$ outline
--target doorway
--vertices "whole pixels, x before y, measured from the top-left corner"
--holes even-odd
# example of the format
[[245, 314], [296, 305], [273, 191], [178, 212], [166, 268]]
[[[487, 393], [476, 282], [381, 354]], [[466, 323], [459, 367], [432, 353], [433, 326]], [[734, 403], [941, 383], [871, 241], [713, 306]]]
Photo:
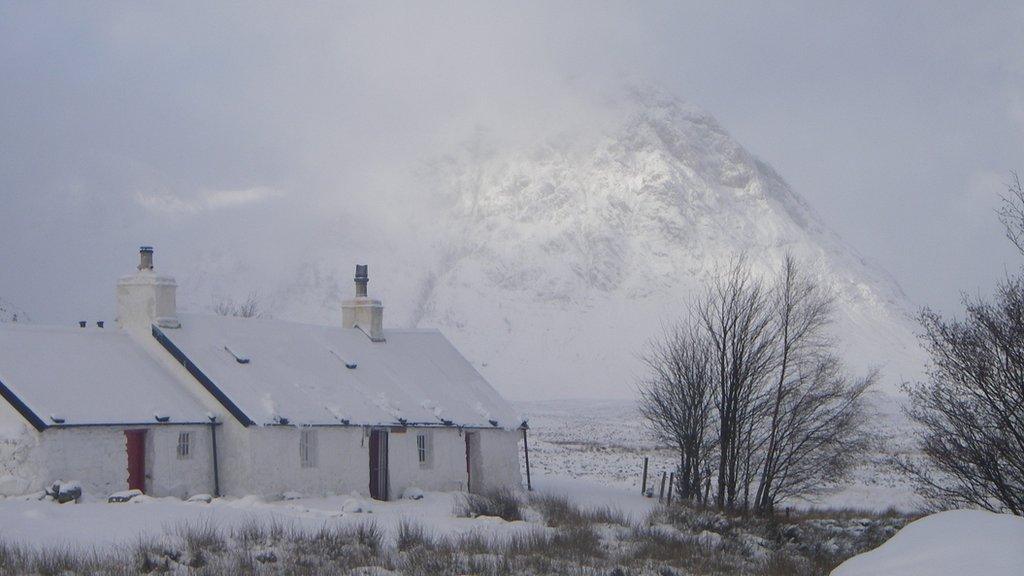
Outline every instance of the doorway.
[[146, 430], [125, 430], [127, 458], [128, 486], [129, 491], [135, 489], [145, 492], [145, 479], [146, 475], [145, 464], [145, 448]]
[[385, 501], [389, 499], [388, 447], [388, 432], [384, 430], [371, 430], [369, 446], [369, 468], [370, 476], [369, 489], [371, 498]]
[[465, 432], [465, 439], [466, 464], [467, 476], [467, 491], [473, 493], [478, 493], [482, 491], [483, 478], [481, 466], [482, 462], [480, 450], [480, 440], [478, 432]]

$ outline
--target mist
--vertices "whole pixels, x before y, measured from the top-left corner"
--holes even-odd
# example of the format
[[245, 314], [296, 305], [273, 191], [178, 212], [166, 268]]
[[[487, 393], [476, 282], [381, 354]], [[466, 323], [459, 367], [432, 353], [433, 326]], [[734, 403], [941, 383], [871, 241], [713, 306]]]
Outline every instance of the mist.
[[9, 3], [0, 8], [0, 198], [5, 224], [0, 229], [0, 296], [27, 312], [33, 321], [62, 322], [113, 317], [115, 278], [131, 270], [138, 244], [155, 244], [160, 269], [186, 274], [198, 254], [223, 254], [227, 266], [241, 261], [252, 279], [286, 266], [298, 253], [316, 253], [332, 227], [366, 227], [366, 240], [414, 248], [431, 191], [417, 176], [424, 162], [480, 139], [509, 146], [556, 134], [565, 127], [602, 126], [603, 101], [625, 85], [653, 85], [710, 111], [743, 144], [777, 169], [853, 247], [894, 275], [915, 304], [955, 311], [960, 291], [982, 291], [1017, 262], [992, 213], [1011, 169], [1024, 169], [1024, 9], [1011, 4], [964, 8], [925, 3], [820, 9], [819, 4], [702, 6], [685, 3], [589, 3], [525, 4], [453, 3], [445, 6], [331, 3], [298, 7], [290, 3], [210, 7], [203, 3], [162, 5]]

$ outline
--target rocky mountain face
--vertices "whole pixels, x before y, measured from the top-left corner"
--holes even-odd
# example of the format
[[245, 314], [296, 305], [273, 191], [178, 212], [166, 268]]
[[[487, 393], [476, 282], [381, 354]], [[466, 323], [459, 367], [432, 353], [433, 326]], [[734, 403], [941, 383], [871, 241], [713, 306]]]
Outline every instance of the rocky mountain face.
[[0, 322], [11, 322], [28, 321], [28, 316], [24, 311], [18, 308], [2, 299], [0, 299]]
[[[664, 95], [642, 93], [610, 104], [607, 123], [553, 133], [525, 144], [507, 146], [484, 134], [425, 163], [417, 178], [428, 199], [415, 221], [390, 223], [382, 230], [343, 213], [314, 239], [316, 257], [296, 257], [292, 266], [268, 284], [262, 274], [264, 310], [278, 317], [333, 324], [340, 319], [340, 300], [350, 293], [352, 264], [370, 263], [371, 291], [386, 301], [385, 325], [439, 327], [499, 390], [513, 398], [631, 397], [641, 372], [637, 357], [648, 338], [679, 316], [692, 292], [742, 253], [759, 274], [776, 274], [786, 253], [792, 253], [836, 294], [837, 302], [835, 331], [851, 369], [882, 368], [884, 389], [894, 390], [898, 381], [919, 376], [923, 363], [906, 299], [893, 280], [864, 261], [821, 223], [810, 208], [770, 166], [748, 153], [708, 114]], [[234, 262], [231, 275], [212, 257], [184, 278], [181, 298], [203, 308], [219, 293], [243, 299], [247, 276], [262, 276]]]

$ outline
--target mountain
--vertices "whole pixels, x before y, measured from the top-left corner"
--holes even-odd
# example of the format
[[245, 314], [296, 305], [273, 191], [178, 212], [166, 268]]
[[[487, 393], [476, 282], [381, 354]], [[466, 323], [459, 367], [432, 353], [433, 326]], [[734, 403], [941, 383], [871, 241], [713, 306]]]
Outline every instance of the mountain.
[[0, 322], [11, 322], [28, 321], [28, 315], [22, 310], [0, 298]]
[[[828, 228], [772, 168], [745, 150], [709, 114], [658, 92], [636, 91], [604, 104], [600, 122], [560, 129], [530, 140], [511, 144], [484, 131], [425, 162], [415, 175], [426, 201], [388, 223], [371, 223], [355, 214], [341, 214], [295, 254], [301, 254], [262, 295], [265, 309], [277, 317], [320, 322], [338, 322], [340, 301], [351, 291], [351, 270], [356, 261], [370, 263], [371, 291], [385, 300], [387, 326], [438, 326], [500, 391], [515, 399], [570, 397], [630, 397], [641, 373], [637, 357], [646, 340], [681, 313], [690, 294], [737, 255], [745, 253], [757, 273], [775, 275], [786, 253], [795, 254], [838, 298], [834, 329], [849, 367], [858, 371], [881, 367], [884, 389], [894, 391], [901, 380], [919, 376], [924, 362], [904, 294], [886, 273], [870, 265]], [[209, 256], [183, 284], [192, 290], [194, 306], [208, 306], [212, 294], [239, 294], [252, 283], [244, 270]]]

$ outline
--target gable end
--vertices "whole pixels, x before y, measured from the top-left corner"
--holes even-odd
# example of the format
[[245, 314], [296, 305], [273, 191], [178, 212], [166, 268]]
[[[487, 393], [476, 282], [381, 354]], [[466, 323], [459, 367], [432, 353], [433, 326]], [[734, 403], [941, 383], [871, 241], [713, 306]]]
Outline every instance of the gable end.
[[41, 432], [49, 426], [36, 414], [0, 380], [0, 396], [5, 400], [26, 420], [38, 431]]
[[245, 427], [251, 426], [254, 422], [209, 378], [155, 325], [152, 325], [152, 336], [209, 392]]

